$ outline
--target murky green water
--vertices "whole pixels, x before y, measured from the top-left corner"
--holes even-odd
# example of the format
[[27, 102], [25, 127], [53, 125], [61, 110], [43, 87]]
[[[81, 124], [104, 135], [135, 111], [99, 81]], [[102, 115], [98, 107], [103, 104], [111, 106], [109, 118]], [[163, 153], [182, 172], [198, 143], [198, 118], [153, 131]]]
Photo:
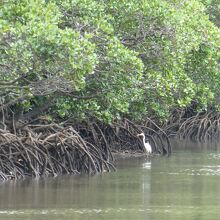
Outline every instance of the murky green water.
[[54, 179], [53, 178], [36, 180], [29, 180], [4, 183], [0, 185], [0, 219], [6, 219], [39, 220], [43, 219], [52, 220], [88, 220], [109, 220], [126, 219], [137, 220], [160, 219], [179, 220], [196, 219], [201, 220], [206, 219], [220, 219], [220, 153], [216, 147], [210, 150], [203, 146], [191, 143], [183, 145], [176, 150], [171, 157], [154, 158], [150, 161], [145, 158], [140, 159], [125, 159], [120, 161], [118, 171], [113, 173], [106, 173], [102, 175], [90, 177], [75, 177], [67, 176]]

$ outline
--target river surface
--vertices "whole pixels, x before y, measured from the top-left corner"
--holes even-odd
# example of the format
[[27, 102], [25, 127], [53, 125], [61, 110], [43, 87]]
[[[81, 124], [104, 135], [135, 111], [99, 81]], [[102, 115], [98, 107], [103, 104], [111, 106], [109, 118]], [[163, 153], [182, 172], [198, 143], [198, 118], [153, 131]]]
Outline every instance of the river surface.
[[130, 220], [164, 220], [185, 220], [189, 219], [198, 220], [209, 220], [220, 219], [220, 151], [218, 146], [212, 146], [193, 143], [177, 143], [173, 142], [174, 151], [171, 157], [159, 157], [150, 159], [144, 158], [121, 159], [117, 165], [118, 171], [101, 175], [91, 176], [65, 176], [54, 178], [48, 178], [36, 180], [15, 181], [0, 183], [0, 219], [3, 220], [67, 220], [123, 220], [121, 219]]

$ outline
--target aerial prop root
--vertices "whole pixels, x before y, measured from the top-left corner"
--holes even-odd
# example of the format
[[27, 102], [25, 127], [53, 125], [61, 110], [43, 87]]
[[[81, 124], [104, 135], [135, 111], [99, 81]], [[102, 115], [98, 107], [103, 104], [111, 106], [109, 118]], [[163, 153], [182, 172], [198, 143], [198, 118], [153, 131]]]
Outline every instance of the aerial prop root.
[[175, 133], [175, 136], [177, 136], [183, 139], [191, 139], [197, 141], [202, 141], [218, 139], [220, 138], [220, 114], [218, 111], [214, 110], [206, 110], [208, 111], [198, 112], [187, 117], [187, 113], [180, 115], [183, 117], [181, 118], [180, 118], [176, 121], [170, 121], [168, 126], [164, 125], [163, 129], [169, 133]]
[[7, 132], [0, 132], [0, 179], [4, 180], [13, 179], [18, 179], [27, 176], [32, 176], [36, 177], [62, 174], [79, 173], [97, 173], [114, 169], [114, 167], [109, 161], [104, 158], [101, 150], [83, 139], [74, 128], [70, 126], [66, 127], [62, 127], [57, 125], [50, 125], [46, 126], [36, 125], [26, 126], [22, 133], [18, 135]]
[[[138, 133], [144, 132], [149, 139], [153, 146], [153, 153], [156, 153], [170, 155], [171, 153], [171, 147], [170, 142], [166, 133], [154, 122], [148, 117], [145, 122], [140, 124], [135, 123], [128, 119], [124, 119], [123, 121], [115, 122], [111, 125], [105, 125], [102, 123], [91, 123], [86, 125], [87, 129], [85, 127], [80, 129], [87, 132], [85, 136], [90, 139], [88, 140], [96, 145], [100, 145], [107, 150], [105, 152], [118, 151], [116, 152], [127, 151], [131, 151], [131, 152], [135, 151], [139, 152], [143, 151], [143, 144], [137, 136]], [[111, 156], [110, 152], [107, 154]]]

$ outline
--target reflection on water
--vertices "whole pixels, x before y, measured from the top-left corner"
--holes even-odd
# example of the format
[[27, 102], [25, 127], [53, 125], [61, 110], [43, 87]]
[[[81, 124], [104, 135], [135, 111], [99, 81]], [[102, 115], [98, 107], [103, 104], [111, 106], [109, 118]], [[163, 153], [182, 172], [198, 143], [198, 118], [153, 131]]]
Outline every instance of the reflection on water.
[[142, 167], [145, 169], [151, 169], [151, 161], [147, 161], [149, 162], [143, 162]]
[[184, 145], [184, 150], [175, 143], [177, 149], [171, 157], [154, 158], [150, 160], [143, 158], [124, 159], [118, 162], [119, 168], [117, 172], [94, 176], [66, 176], [55, 178], [49, 178], [37, 180], [13, 181], [0, 184], [0, 219], [6, 219], [15, 220], [19, 219], [30, 220], [41, 220], [39, 219], [55, 220], [62, 219], [67, 220], [72, 219], [76, 220], [123, 219], [138, 219], [142, 220], [157, 219], [183, 220], [188, 219], [219, 219], [220, 193], [220, 153], [218, 153], [218, 148], [210, 149], [207, 147], [202, 151], [199, 144], [192, 143]]

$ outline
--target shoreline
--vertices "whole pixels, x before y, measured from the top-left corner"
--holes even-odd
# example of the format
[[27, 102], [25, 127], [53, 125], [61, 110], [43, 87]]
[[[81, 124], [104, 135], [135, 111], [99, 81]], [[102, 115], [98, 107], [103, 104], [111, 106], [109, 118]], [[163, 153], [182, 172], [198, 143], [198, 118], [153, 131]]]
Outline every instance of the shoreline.
[[117, 151], [119, 152], [113, 151], [112, 154], [114, 161], [121, 160], [119, 159], [135, 158], [152, 158], [156, 155], [154, 154], [148, 155], [143, 152], [139, 151], [134, 151], [127, 150], [123, 151]]

